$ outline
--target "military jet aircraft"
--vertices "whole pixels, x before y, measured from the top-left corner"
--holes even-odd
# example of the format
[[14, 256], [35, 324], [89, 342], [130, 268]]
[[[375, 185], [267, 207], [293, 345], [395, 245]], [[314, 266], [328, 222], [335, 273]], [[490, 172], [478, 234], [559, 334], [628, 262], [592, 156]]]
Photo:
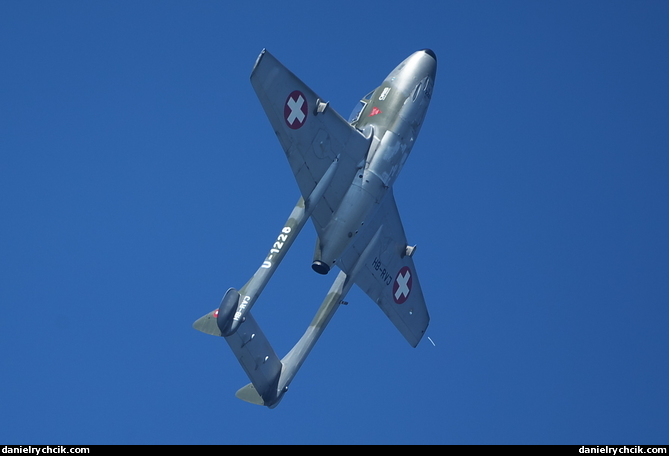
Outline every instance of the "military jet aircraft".
[[[200, 331], [225, 338], [251, 381], [235, 394], [242, 400], [275, 408], [283, 397], [295, 375], [353, 284], [357, 284], [381, 309], [414, 348], [419, 342], [428, 327], [429, 317], [412, 257], [416, 247], [408, 245], [395, 200], [392, 187], [414, 144], [424, 119], [431, 98], [437, 67], [435, 52], [426, 48], [409, 56], [388, 75], [381, 85], [362, 99], [347, 121], [266, 50], [260, 52], [251, 74], [251, 83], [284, 150], [302, 195], [258, 270], [241, 290], [229, 288], [219, 307], [196, 321], [193, 326]], [[336, 265], [340, 271], [316, 315], [302, 337], [284, 358], [279, 359], [250, 311], [262, 291], [309, 217], [313, 221], [318, 237], [311, 269], [320, 274], [327, 274]]]

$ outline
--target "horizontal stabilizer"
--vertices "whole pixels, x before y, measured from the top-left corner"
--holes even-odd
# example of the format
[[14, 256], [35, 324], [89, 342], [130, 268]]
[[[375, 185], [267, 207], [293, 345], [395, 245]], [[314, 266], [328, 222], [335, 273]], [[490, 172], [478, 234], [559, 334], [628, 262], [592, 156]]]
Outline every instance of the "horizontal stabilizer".
[[[278, 383], [282, 368], [282, 364], [267, 339], [250, 312], [247, 313], [245, 319], [231, 336], [224, 337], [219, 329], [216, 316], [217, 309], [200, 318], [193, 324], [193, 328], [208, 334], [223, 337], [230, 347], [252, 383], [238, 392], [237, 397], [251, 403], [262, 405], [270, 405], [276, 402], [278, 390]], [[248, 392], [241, 392], [247, 388]]]
[[281, 362], [250, 312], [235, 333], [225, 338], [255, 388], [256, 392], [262, 399], [264, 404], [271, 404], [277, 399], [277, 388], [282, 366]]

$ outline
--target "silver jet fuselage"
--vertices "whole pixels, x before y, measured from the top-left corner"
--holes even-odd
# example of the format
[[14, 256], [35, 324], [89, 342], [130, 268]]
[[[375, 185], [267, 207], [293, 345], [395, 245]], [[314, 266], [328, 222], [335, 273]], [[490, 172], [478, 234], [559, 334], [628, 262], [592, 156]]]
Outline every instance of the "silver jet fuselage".
[[373, 136], [365, 164], [356, 175], [349, 189], [325, 230], [324, 236], [318, 241], [312, 267], [317, 273], [326, 274], [346, 249], [363, 225], [374, 213], [399, 174], [414, 144], [422, 124], [431, 98], [436, 72], [436, 57], [433, 51], [426, 49], [414, 53], [397, 66], [386, 78], [380, 86], [361, 101], [361, 109], [351, 115], [350, 123], [368, 137]]

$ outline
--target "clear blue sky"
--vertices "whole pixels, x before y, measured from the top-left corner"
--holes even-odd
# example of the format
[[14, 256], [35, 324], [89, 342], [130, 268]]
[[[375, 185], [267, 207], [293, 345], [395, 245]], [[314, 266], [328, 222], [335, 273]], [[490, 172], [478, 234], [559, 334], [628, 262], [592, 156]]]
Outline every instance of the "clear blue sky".
[[[455, 2], [240, 2], [5, 2], [0, 10], [0, 444], [197, 443], [529, 443], [666, 444], [669, 439], [669, 213], [669, 4], [663, 1]], [[354, 288], [276, 410], [243, 403], [233, 393], [248, 380], [223, 340], [192, 330], [192, 322], [217, 306], [227, 287], [241, 287], [260, 264], [300, 194], [283, 153], [248, 80], [254, 61], [264, 46], [344, 116], [406, 56], [427, 46], [436, 52], [439, 65], [432, 103], [415, 148], [396, 184], [395, 194], [410, 243], [418, 244], [415, 262], [432, 318], [426, 340], [413, 350], [370, 299]], [[303, 333], [335, 276], [319, 277], [310, 268], [316, 233], [308, 224], [253, 311], [281, 357]]]

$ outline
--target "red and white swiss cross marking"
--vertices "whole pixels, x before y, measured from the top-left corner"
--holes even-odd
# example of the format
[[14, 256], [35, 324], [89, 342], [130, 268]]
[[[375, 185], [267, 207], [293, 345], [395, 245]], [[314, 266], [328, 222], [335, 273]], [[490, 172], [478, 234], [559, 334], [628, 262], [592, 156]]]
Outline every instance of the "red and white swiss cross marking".
[[304, 125], [308, 115], [308, 104], [306, 98], [301, 91], [295, 90], [287, 98], [284, 107], [284, 118], [289, 128], [294, 129], [298, 129]]
[[403, 304], [408, 298], [412, 288], [412, 274], [410, 268], [406, 266], [400, 270], [395, 279], [393, 286], [393, 297], [394, 301], [398, 304]]

